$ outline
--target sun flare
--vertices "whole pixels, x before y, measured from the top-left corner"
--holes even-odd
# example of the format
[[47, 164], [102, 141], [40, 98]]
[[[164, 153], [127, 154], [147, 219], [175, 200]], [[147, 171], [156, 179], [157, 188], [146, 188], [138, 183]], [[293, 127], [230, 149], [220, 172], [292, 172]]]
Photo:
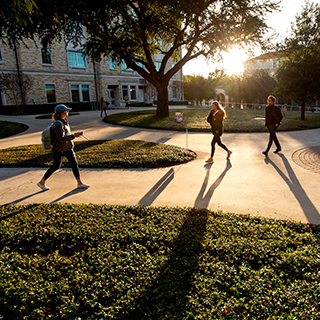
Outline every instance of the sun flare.
[[234, 47], [225, 53], [222, 53], [223, 61], [223, 65], [226, 71], [229, 75], [235, 74], [237, 75], [243, 72], [244, 70], [244, 62], [248, 59], [248, 55], [246, 53], [244, 49], [238, 47]]

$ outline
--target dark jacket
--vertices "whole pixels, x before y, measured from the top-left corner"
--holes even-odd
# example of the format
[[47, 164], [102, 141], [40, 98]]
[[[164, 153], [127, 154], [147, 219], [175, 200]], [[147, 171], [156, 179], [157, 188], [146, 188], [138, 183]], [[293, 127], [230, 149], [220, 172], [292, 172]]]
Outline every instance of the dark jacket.
[[276, 125], [276, 124], [280, 125], [283, 115], [282, 117], [281, 109], [278, 107], [274, 105], [270, 105], [272, 106], [267, 106], [265, 110], [265, 124], [266, 126], [271, 125]]
[[224, 112], [220, 110], [214, 115], [214, 110], [212, 109], [209, 114], [207, 118], [207, 122], [210, 123], [212, 132], [214, 135], [217, 134], [220, 136], [222, 135], [223, 129], [223, 124]]
[[71, 130], [69, 125], [67, 121], [62, 119], [60, 120], [55, 120], [51, 128], [51, 137], [53, 146], [52, 150], [60, 152], [65, 151], [69, 151], [73, 149], [74, 145], [72, 141], [75, 137], [72, 133], [71, 135]]

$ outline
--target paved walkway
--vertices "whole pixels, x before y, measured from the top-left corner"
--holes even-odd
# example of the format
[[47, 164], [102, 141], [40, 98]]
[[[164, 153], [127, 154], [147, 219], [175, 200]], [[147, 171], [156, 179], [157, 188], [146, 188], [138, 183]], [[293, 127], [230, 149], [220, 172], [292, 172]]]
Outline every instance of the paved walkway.
[[[188, 148], [194, 150], [198, 155], [197, 159], [186, 164], [167, 168], [149, 169], [80, 169], [83, 181], [92, 185], [88, 190], [77, 190], [71, 170], [67, 169], [59, 170], [46, 183], [52, 188], [46, 192], [40, 191], [36, 184], [45, 172], [46, 168], [0, 168], [0, 204], [11, 203], [21, 204], [47, 202], [78, 203], [103, 203], [112, 204], [166, 206], [190, 206], [283, 219], [290, 219], [319, 224], [320, 222], [319, 169], [320, 129], [302, 131], [277, 133], [283, 149], [279, 154], [271, 153], [267, 159], [261, 153], [268, 143], [268, 133], [223, 134], [222, 140], [233, 152], [230, 162], [225, 160], [226, 154], [221, 148], [217, 148], [214, 165], [204, 165], [209, 155], [211, 137], [211, 133], [188, 133]], [[89, 139], [137, 139], [186, 147], [186, 133], [170, 131], [150, 130], [109, 125], [102, 122], [99, 111], [88, 111], [69, 118], [73, 131], [82, 130]], [[0, 116], [0, 120], [14, 121], [28, 124], [30, 129], [18, 135], [0, 140], [0, 149], [14, 146], [40, 143], [40, 133], [49, 124], [50, 120], [38, 120], [33, 116]], [[112, 110], [108, 113], [123, 112], [127, 110]], [[130, 107], [129, 111], [139, 109]]]

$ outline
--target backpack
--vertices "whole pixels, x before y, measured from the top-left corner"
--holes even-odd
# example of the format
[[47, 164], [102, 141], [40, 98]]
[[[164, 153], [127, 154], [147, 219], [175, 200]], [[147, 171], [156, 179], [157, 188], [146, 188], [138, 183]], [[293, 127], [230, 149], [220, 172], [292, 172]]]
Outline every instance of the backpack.
[[43, 150], [50, 150], [52, 149], [51, 140], [51, 126], [53, 125], [51, 125], [47, 127], [47, 128], [43, 130], [41, 134], [41, 138], [42, 146]]
[[43, 130], [41, 134], [41, 138], [42, 146], [43, 150], [52, 150], [53, 144], [51, 144], [51, 131], [52, 125], [57, 121], [55, 121], [45, 129]]

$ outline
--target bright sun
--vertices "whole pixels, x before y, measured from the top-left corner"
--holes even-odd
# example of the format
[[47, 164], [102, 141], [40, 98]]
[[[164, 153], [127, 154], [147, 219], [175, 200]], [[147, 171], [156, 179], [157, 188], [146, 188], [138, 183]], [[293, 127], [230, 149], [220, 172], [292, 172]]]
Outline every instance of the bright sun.
[[243, 72], [244, 70], [244, 63], [248, 58], [248, 56], [244, 50], [244, 49], [238, 47], [234, 47], [226, 53], [222, 53], [223, 61], [223, 66], [228, 74], [229, 75], [235, 74], [237, 75]]

